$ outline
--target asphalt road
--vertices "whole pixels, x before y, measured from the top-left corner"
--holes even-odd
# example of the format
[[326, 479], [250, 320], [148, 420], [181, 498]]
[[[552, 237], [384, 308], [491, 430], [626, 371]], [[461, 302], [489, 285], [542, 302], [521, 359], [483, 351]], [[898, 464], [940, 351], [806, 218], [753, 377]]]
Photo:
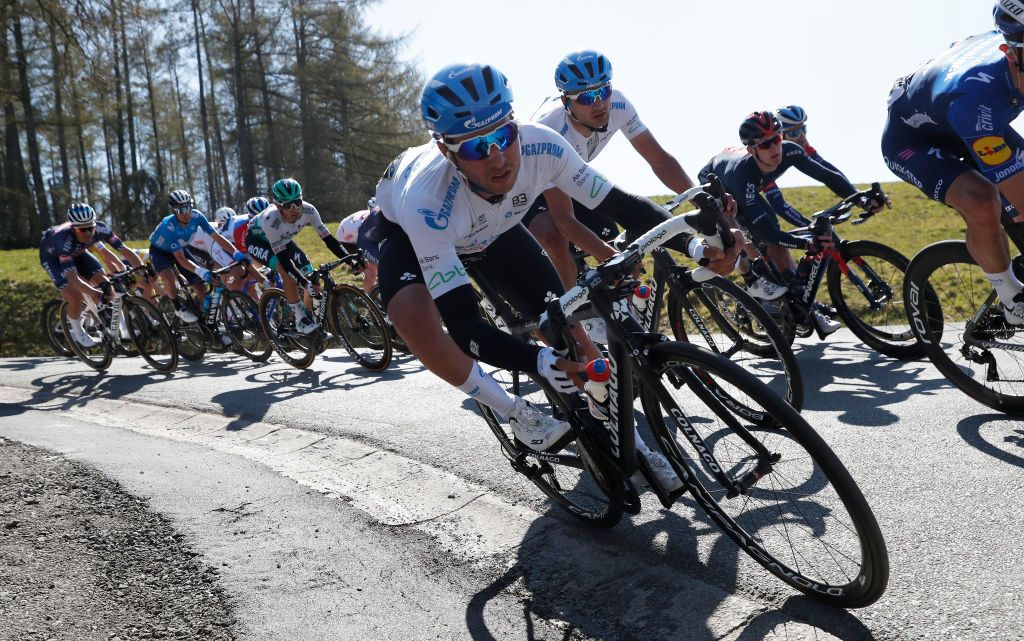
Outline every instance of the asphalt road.
[[[149, 497], [215, 561], [250, 542], [235, 540], [214, 517], [245, 501], [213, 489], [258, 476], [263, 518], [279, 523], [323, 522], [341, 542], [366, 541], [375, 575], [374, 599], [353, 599], [336, 583], [288, 583], [289, 604], [300, 609], [294, 627], [284, 634], [269, 621], [267, 605], [282, 587], [243, 590], [261, 580], [251, 566], [226, 579], [226, 589], [239, 595], [242, 628], [254, 638], [301, 638], [300, 628], [325, 638], [346, 638], [342, 627], [321, 625], [333, 599], [341, 612], [360, 603], [366, 638], [397, 638], [371, 627], [408, 624], [404, 638], [764, 639], [769, 638], [914, 639], [1024, 639], [1024, 556], [1019, 531], [1024, 518], [1016, 492], [1024, 483], [1024, 423], [992, 412], [947, 385], [929, 363], [899, 363], [865, 350], [841, 331], [827, 345], [805, 344], [797, 349], [808, 392], [804, 414], [843, 460], [867, 496], [886, 536], [892, 569], [888, 591], [876, 605], [849, 613], [823, 607], [793, 592], [732, 549], [705, 517], [682, 508], [667, 513], [649, 499], [643, 512], [607, 532], [592, 532], [570, 520], [509, 469], [487, 428], [462, 397], [406, 358], [381, 375], [369, 375], [335, 349], [302, 373], [274, 360], [261, 366], [223, 355], [184, 365], [170, 377], [153, 373], [135, 360], [116, 360], [110, 371], [100, 375], [72, 361], [53, 359], [0, 360], [0, 379], [7, 416], [0, 420], [0, 435], [53, 449], [86, 461], [125, 483], [128, 490]], [[307, 560], [324, 554], [298, 527], [281, 536], [260, 537], [260, 555], [295, 553]], [[366, 573], [355, 553], [332, 558], [329, 576]], [[160, 452], [168, 480], [163, 489], [139, 481]], [[431, 616], [415, 616], [410, 604], [429, 603], [438, 590], [451, 597]], [[339, 453], [332, 460], [321, 452], [314, 465], [300, 457], [329, 445]], [[277, 500], [290, 489], [307, 493], [302, 501]], [[176, 460], [202, 475], [171, 474]]]

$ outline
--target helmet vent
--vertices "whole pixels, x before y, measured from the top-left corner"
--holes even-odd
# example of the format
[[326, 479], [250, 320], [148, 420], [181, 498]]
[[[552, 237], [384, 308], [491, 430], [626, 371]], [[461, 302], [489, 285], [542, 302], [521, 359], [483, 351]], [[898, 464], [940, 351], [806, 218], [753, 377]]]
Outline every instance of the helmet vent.
[[479, 93], [475, 84], [471, 78], [464, 78], [460, 83], [466, 90], [470, 95], [471, 99], [474, 101], [479, 101], [480, 97]]
[[439, 96], [454, 106], [462, 106], [466, 103], [453, 91], [449, 88], [443, 86], [436, 89]]

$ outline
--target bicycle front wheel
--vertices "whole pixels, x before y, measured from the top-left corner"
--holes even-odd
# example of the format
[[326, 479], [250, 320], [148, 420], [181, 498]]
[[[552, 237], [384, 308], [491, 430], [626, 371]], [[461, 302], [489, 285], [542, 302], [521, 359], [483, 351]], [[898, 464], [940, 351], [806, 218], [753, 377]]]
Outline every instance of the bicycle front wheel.
[[[886, 589], [889, 570], [887, 550], [878, 524], [860, 489], [827, 444], [794, 409], [738, 365], [698, 347], [680, 341], [656, 344], [651, 353], [651, 372], [646, 374], [642, 404], [657, 440], [698, 505], [743, 550], [774, 575], [797, 590], [837, 607], [863, 607], [876, 601]], [[717, 384], [728, 388], [731, 396], [744, 399], [744, 405], [775, 417], [784, 430], [765, 429], [723, 407], [711, 389], [692, 391], [699, 372], [710, 372]], [[678, 502], [675, 509], [687, 509]]]
[[176, 344], [179, 355], [189, 361], [197, 362], [202, 360], [206, 351], [207, 337], [197, 323], [186, 323], [177, 316], [175, 306], [168, 297], [160, 297], [160, 310], [170, 328]]
[[[525, 476], [553, 502], [575, 518], [593, 527], [611, 528], [621, 520], [625, 493], [625, 480], [617, 469], [591, 440], [584, 438], [573, 441], [555, 455], [538, 454], [516, 441], [509, 426], [490, 408], [478, 402], [477, 407], [501, 445], [503, 452], [510, 461], [514, 469]], [[545, 414], [566, 418], [549, 399], [545, 390], [526, 374], [515, 372], [517, 395], [527, 398]], [[502, 374], [510, 373], [501, 369]]]
[[41, 330], [54, 352], [60, 356], [75, 357], [76, 355], [69, 343], [69, 339], [61, 323], [61, 307], [66, 305], [66, 301], [60, 300], [49, 300], [43, 306], [40, 318]]
[[330, 321], [336, 334], [340, 337], [347, 352], [364, 367], [372, 371], [382, 371], [388, 367], [392, 356], [392, 343], [385, 320], [376, 303], [358, 288], [345, 284], [339, 284], [331, 293], [329, 304]]
[[830, 262], [827, 273], [829, 293], [838, 313], [848, 328], [869, 347], [889, 357], [905, 360], [917, 359], [924, 355], [924, 349], [918, 342], [911, 328], [902, 299], [904, 276], [910, 261], [891, 247], [872, 241], [862, 240], [840, 244], [840, 252], [845, 264], [845, 270], [834, 260]]
[[166, 373], [172, 372], [177, 367], [179, 355], [172, 332], [159, 310], [143, 298], [136, 296], [129, 296], [124, 299], [122, 312], [132, 341], [142, 358], [158, 371]]
[[750, 295], [728, 279], [717, 277], [702, 283], [695, 283], [693, 288], [681, 294], [674, 289], [670, 291], [668, 305], [669, 322], [677, 340], [701, 344], [733, 361], [766, 385], [798, 411], [803, 408], [804, 390], [801, 372], [788, 339], [768, 312]]
[[229, 337], [236, 352], [256, 362], [266, 362], [272, 352], [272, 345], [265, 335], [259, 321], [259, 310], [258, 303], [245, 293], [238, 291], [227, 291], [223, 295], [219, 312], [220, 316], [220, 324], [224, 329], [225, 334]]
[[[911, 262], [907, 272], [904, 295], [906, 312], [926, 354], [939, 371], [953, 384], [971, 397], [989, 407], [1009, 414], [1024, 414], [1024, 331], [1007, 325], [1000, 304], [985, 274], [970, 255], [964, 241], [943, 241], [924, 248]], [[1016, 268], [1020, 261], [1019, 256], [1014, 262]]]
[[70, 322], [67, 315], [68, 305], [61, 305], [60, 310], [60, 319], [64, 335], [68, 337], [68, 341], [75, 355], [88, 366], [98, 371], [103, 371], [110, 367], [114, 354], [113, 347], [106, 337], [102, 320], [91, 311], [83, 306], [81, 314], [82, 327], [85, 332], [95, 338], [99, 338], [99, 342], [90, 348], [82, 345], [72, 337]]
[[287, 301], [283, 290], [269, 287], [261, 296], [258, 304], [259, 320], [264, 333], [270, 341], [275, 352], [288, 364], [299, 369], [305, 369], [314, 361], [317, 354], [310, 337], [300, 334], [296, 328], [296, 319], [291, 307]]

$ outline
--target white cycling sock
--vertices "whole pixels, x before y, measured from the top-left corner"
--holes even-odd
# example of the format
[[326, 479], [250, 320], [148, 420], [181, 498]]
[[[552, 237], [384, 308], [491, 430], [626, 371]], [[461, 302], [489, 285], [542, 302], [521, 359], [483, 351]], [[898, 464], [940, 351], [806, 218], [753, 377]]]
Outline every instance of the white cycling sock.
[[636, 450], [642, 454], [646, 455], [651, 451], [647, 445], [643, 440], [636, 427], [634, 425], [634, 435]]
[[304, 304], [300, 301], [295, 303], [289, 303], [297, 321], [301, 321], [306, 316], [306, 312]]
[[71, 327], [75, 332], [81, 333], [84, 331], [82, 325], [82, 318], [70, 318], [69, 316], [68, 320]]
[[1014, 304], [1013, 298], [1024, 289], [1024, 284], [1015, 276], [1012, 266], [1003, 272], [994, 274], [985, 273], [986, 276], [992, 285], [1001, 301], [1006, 306], [1011, 308]]
[[506, 392], [490, 375], [484, 372], [478, 362], [474, 361], [467, 379], [463, 384], [459, 385], [458, 389], [496, 412], [503, 418], [507, 418], [515, 403], [515, 397]]

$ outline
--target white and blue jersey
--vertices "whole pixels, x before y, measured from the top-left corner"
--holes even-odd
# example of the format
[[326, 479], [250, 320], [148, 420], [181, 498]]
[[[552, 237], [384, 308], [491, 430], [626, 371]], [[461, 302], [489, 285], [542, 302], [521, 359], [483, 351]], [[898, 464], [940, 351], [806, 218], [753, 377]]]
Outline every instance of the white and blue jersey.
[[1024, 171], [1024, 140], [1009, 125], [1024, 109], [1024, 97], [1013, 85], [1010, 65], [1000, 47], [1005, 41], [999, 32], [993, 31], [956, 42], [943, 54], [895, 83], [890, 93], [888, 121], [881, 143], [885, 162], [893, 172], [934, 199], [944, 201], [946, 191], [955, 178], [969, 169], [976, 169], [995, 184]]

